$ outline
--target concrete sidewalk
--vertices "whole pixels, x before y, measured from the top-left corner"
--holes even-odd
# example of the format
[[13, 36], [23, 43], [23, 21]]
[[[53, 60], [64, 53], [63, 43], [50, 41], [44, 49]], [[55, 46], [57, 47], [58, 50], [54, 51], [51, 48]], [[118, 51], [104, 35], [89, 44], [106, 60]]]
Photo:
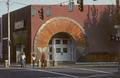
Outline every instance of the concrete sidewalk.
[[[56, 66], [50, 66], [46, 68], [59, 68], [70, 67], [75, 67], [75, 68], [79, 67], [77, 68], [82, 67], [118, 67], [118, 62], [78, 62], [80, 63], [70, 64], [64, 64]], [[21, 65], [19, 64], [14, 64], [16, 63], [10, 65], [12, 66], [9, 67], [21, 67]], [[28, 68], [32, 67], [32, 64], [26, 64], [27, 69]], [[0, 64], [0, 67], [4, 67], [4, 64]], [[37, 67], [37, 65], [34, 66]]]
[[[109, 69], [109, 67], [113, 67], [114, 64], [110, 65], [112, 64], [109, 65], [98, 66], [97, 64], [97, 66], [93, 64], [94, 65], [90, 65], [87, 63], [80, 63], [82, 64], [78, 63], [80, 64], [69, 64], [61, 65], [53, 67], [54, 66], [48, 67], [45, 68], [46, 69], [49, 68], [54, 68], [52, 69], [57, 68], [80, 68], [84, 67], [82, 68], [91, 67], [106, 67], [107, 66]], [[44, 69], [44, 68], [41, 68], [36, 66], [35, 67], [34, 69], [31, 64], [28, 64], [24, 67], [26, 68], [21, 68], [21, 65], [19, 64], [10, 64], [12, 65], [8, 68], [5, 68], [3, 64], [2, 65], [1, 63], [0, 68], [7, 69], [27, 69], [25, 70], [30, 69], [38, 70], [38, 69], [42, 70], [40, 69], [44, 70]], [[99, 78], [120, 78], [120, 74], [119, 74], [116, 72], [112, 73], [114, 74], [109, 75], [105, 75], [101, 77], [96, 77]], [[89, 77], [92, 78], [97, 78], [95, 77]], [[115, 66], [116, 66], [116, 65], [115, 64]]]

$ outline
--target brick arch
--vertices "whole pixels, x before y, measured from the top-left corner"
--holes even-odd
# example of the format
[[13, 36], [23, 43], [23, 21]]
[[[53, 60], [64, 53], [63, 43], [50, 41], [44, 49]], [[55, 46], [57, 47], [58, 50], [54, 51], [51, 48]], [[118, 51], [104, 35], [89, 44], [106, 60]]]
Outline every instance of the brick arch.
[[48, 46], [49, 41], [52, 37], [54, 35], [57, 33], [62, 32], [66, 32], [71, 35], [77, 44], [76, 44], [78, 47], [83, 46], [87, 45], [86, 44], [85, 34], [84, 30], [80, 24], [73, 20], [73, 19], [65, 17], [56, 17], [54, 18], [53, 18], [49, 20], [41, 26], [36, 35], [34, 42], [35, 42], [34, 44], [34, 48], [38, 47], [43, 48]]

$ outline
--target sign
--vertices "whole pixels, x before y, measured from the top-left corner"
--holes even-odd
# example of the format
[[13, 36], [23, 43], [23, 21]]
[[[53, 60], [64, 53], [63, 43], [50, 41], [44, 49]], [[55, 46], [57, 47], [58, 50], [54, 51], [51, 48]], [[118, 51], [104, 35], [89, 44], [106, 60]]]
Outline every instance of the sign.
[[24, 20], [20, 20], [22, 21], [15, 22], [15, 24], [14, 28], [16, 29], [20, 29], [24, 28]]

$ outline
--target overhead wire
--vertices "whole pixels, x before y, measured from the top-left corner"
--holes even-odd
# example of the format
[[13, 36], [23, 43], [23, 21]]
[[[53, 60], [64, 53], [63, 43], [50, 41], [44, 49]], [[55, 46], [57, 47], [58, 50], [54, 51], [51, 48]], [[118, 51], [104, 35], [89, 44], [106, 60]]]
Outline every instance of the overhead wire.
[[[10, 1], [11, 4], [9, 5], [15, 4], [13, 3], [17, 4], [24, 5], [30, 5], [28, 4], [22, 3], [20, 2]], [[0, 2], [7, 3], [7, 1], [2, 1], [4, 0], [0, 1]]]
[[26, 5], [30, 5], [28, 4], [17, 2], [13, 2], [10, 4], [15, 4]]

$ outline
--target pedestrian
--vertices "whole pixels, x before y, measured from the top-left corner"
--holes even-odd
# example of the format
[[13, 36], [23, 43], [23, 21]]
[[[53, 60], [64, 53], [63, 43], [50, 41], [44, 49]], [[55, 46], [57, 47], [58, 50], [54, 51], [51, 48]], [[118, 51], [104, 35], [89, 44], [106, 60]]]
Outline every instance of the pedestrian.
[[32, 61], [33, 67], [34, 69], [36, 57], [34, 53], [32, 56]]
[[24, 68], [25, 66], [25, 65], [26, 59], [25, 61], [26, 58], [25, 53], [22, 53], [21, 56], [21, 67]]
[[41, 58], [41, 67], [44, 68], [47, 66], [47, 62], [45, 53], [43, 52], [42, 51]]

